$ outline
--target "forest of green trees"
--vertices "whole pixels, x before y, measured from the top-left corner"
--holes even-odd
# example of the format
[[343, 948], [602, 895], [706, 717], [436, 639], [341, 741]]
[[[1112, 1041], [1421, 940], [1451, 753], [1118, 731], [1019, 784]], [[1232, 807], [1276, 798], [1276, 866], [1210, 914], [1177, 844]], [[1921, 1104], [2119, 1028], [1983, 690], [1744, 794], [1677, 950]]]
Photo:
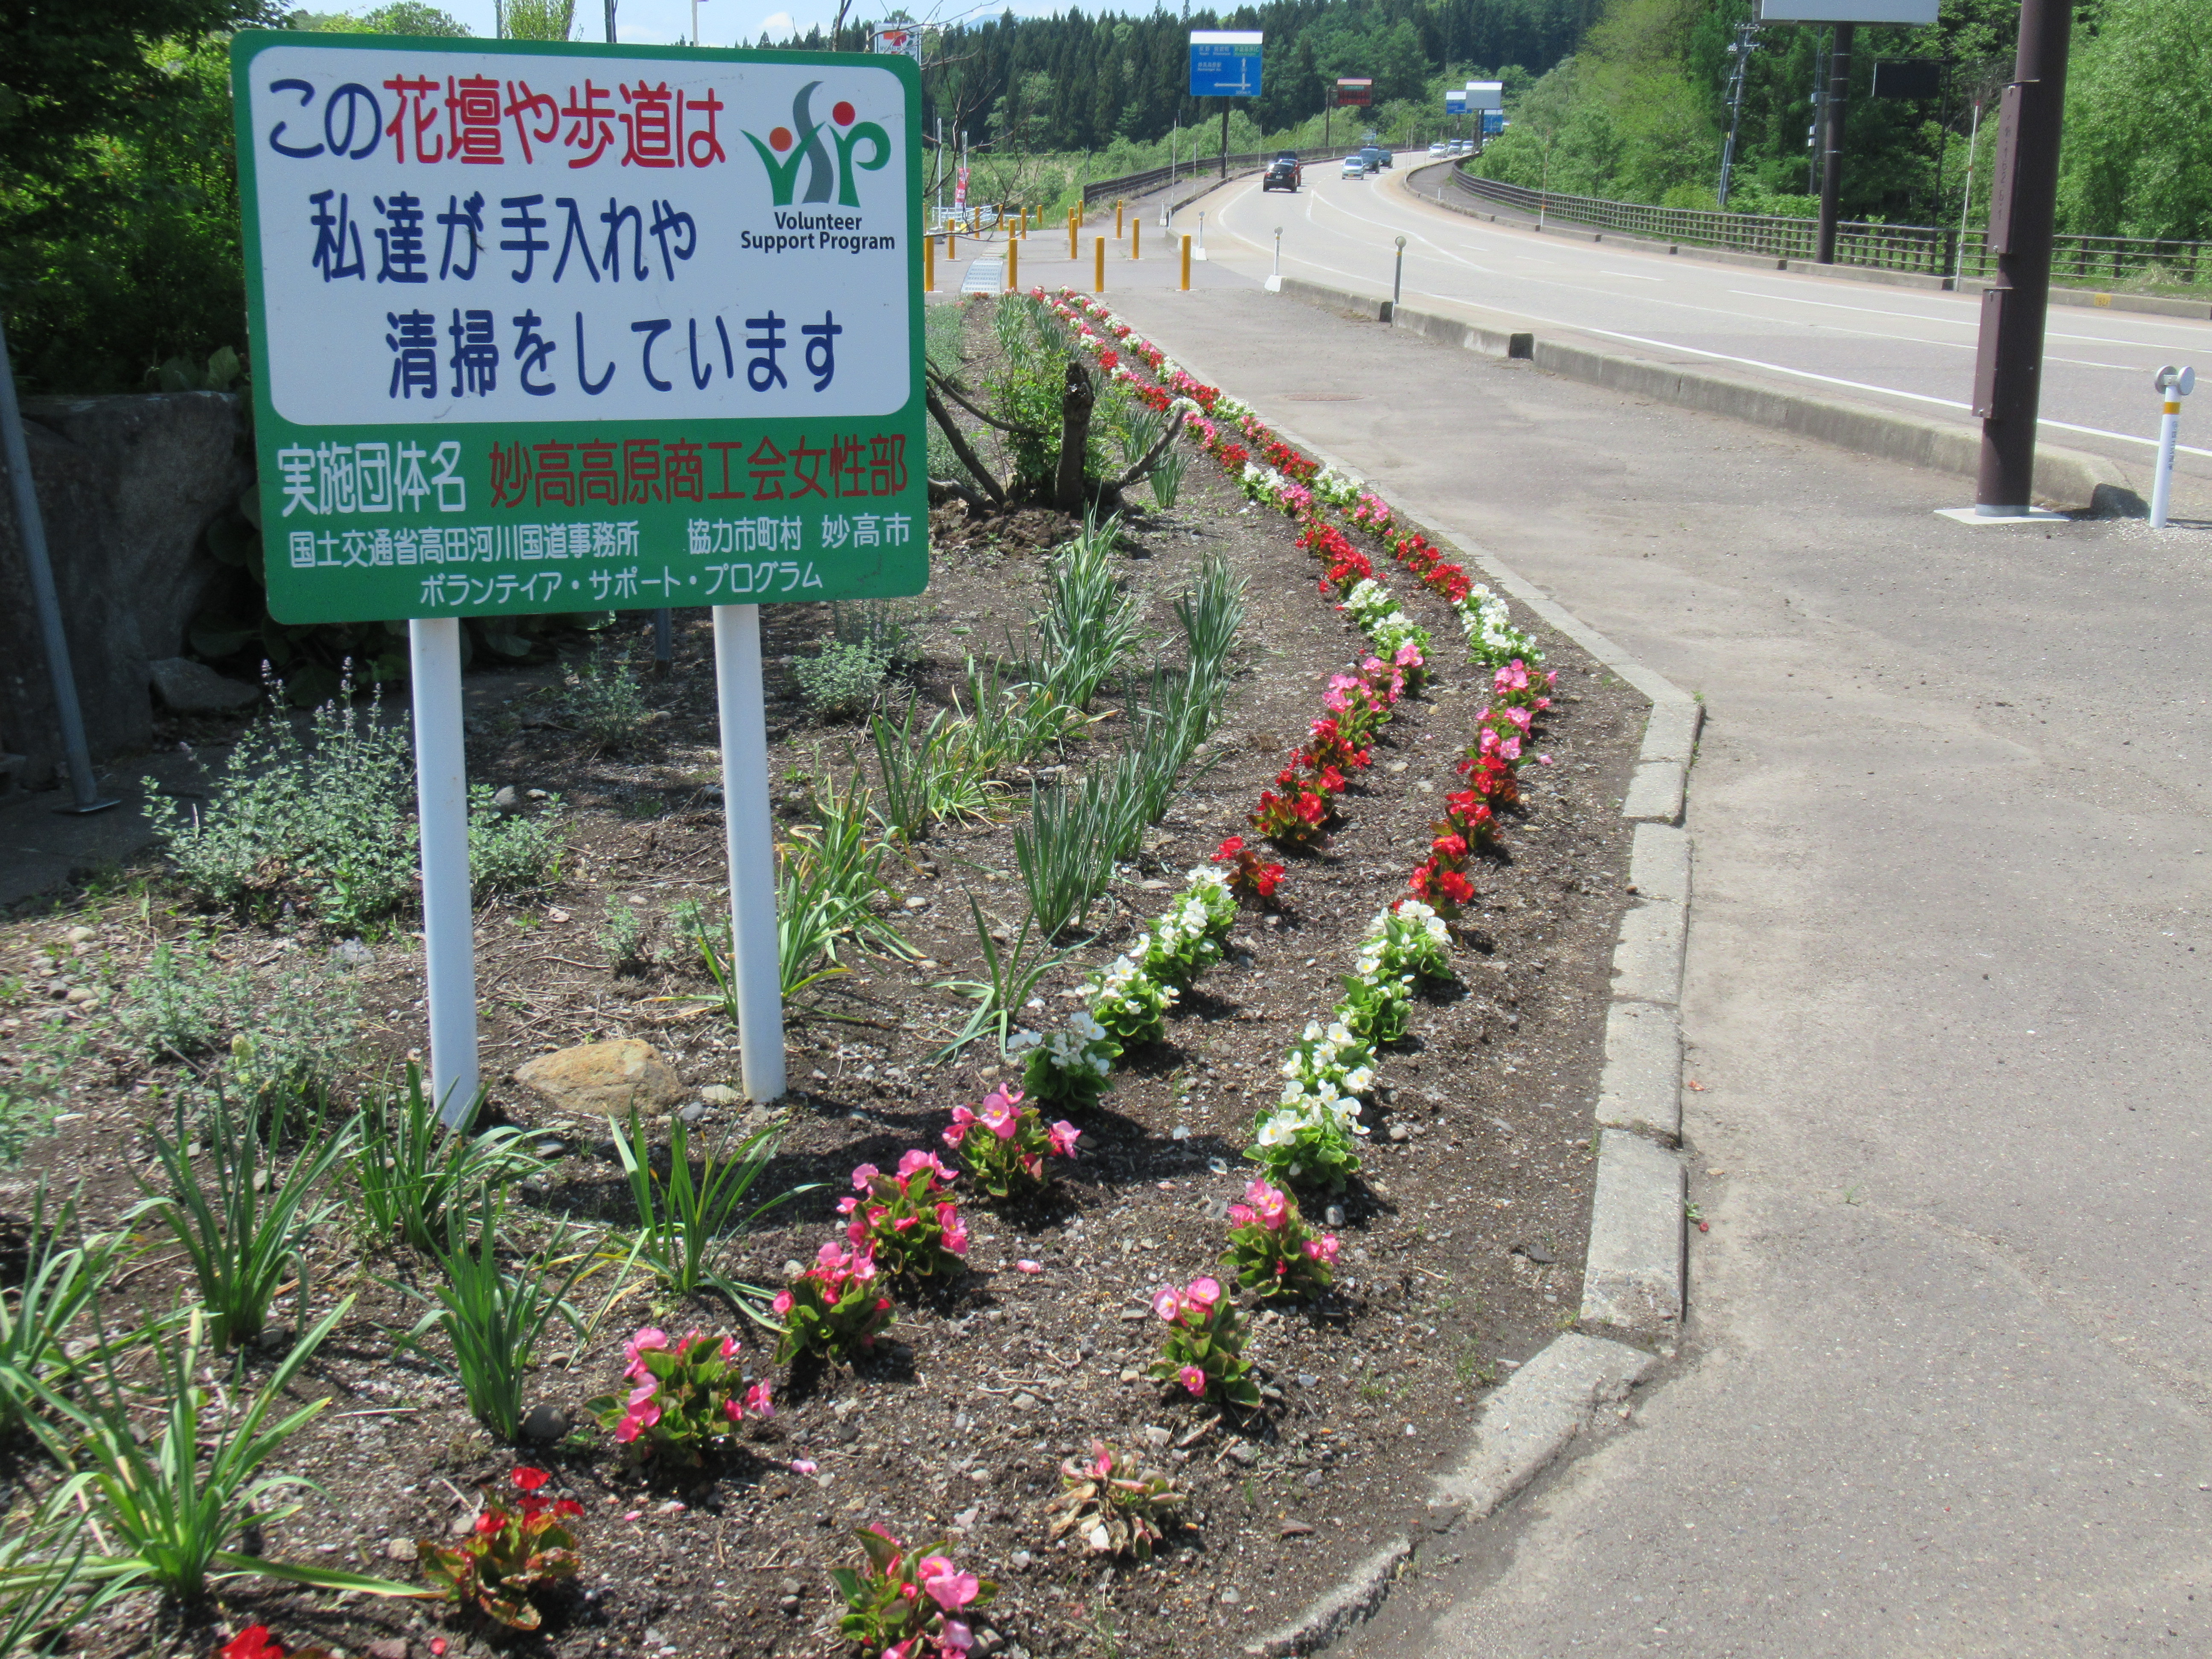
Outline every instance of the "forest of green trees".
[[[1188, 28], [1261, 28], [1267, 36], [1264, 95], [1234, 112], [1231, 148], [1318, 141], [1331, 87], [1342, 75], [1373, 77], [1376, 106], [1337, 113], [1336, 138], [1371, 123], [1392, 136], [1428, 135], [1441, 123], [1443, 88], [1485, 74], [1504, 80], [1512, 125], [1480, 163], [1492, 175], [1571, 192], [1712, 206], [1727, 118], [1728, 45], [1755, 0], [1275, 0], [1226, 12], [1084, 11], [925, 27], [928, 118], [978, 162], [977, 194], [1051, 202], [1080, 179], [1132, 170], [1218, 143], [1218, 104], [1185, 95]], [[196, 384], [211, 353], [246, 346], [225, 38], [246, 24], [459, 34], [460, 26], [426, 0], [396, 0], [349, 15], [301, 13], [270, 0], [89, 0], [75, 7], [0, 6], [0, 292], [25, 390], [82, 392]], [[2212, 239], [2212, 0], [2078, 0], [2063, 159], [2063, 228], [2085, 233]], [[2019, 0], [1944, 0], [1934, 29], [1861, 29], [1846, 133], [1844, 209], [1852, 216], [1956, 223], [1973, 103], [2008, 77]], [[1808, 128], [1820, 31], [1776, 26], [1765, 29], [1747, 76], [1733, 210], [1808, 211]], [[1868, 98], [1875, 58], [1938, 56], [1952, 64], [1948, 98], [1925, 105]], [[510, 34], [558, 39], [574, 21], [575, 0], [507, 0], [501, 11]], [[854, 16], [840, 31], [759, 44], [859, 51], [873, 25]], [[1981, 215], [1994, 134], [1983, 125], [1971, 216]]]

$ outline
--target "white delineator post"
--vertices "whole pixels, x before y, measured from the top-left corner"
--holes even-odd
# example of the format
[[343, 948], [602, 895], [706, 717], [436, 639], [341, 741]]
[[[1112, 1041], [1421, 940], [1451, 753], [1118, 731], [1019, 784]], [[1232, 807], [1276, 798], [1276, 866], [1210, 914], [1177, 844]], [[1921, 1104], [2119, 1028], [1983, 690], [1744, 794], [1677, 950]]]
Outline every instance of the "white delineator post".
[[1193, 255], [1194, 258], [1200, 261], [1206, 261], [1208, 257], [1206, 251], [1203, 240], [1206, 215], [1202, 210], [1198, 215], [1196, 245]]
[[2181, 404], [2179, 400], [2193, 391], [2193, 368], [2166, 366], [2158, 370], [2154, 384], [2163, 400], [2160, 437], [2148, 519], [2150, 528], [2161, 529], [2166, 526]]
[[465, 747], [460, 679], [460, 622], [455, 617], [412, 619], [409, 624], [412, 708], [416, 764], [431, 1087], [441, 1121], [459, 1127], [471, 1114], [480, 1089]]
[[783, 1094], [785, 1063], [775, 891], [758, 606], [719, 605], [712, 608], [720, 734], [732, 922], [732, 968], [738, 1006], [743, 1086], [749, 1100], [765, 1103]]

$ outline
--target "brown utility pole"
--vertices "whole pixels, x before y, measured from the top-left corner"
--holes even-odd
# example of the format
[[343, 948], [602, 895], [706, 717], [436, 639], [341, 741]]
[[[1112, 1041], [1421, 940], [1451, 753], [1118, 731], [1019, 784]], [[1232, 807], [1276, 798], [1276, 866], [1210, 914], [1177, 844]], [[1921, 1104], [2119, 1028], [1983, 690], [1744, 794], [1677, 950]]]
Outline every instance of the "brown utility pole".
[[1834, 264], [1842, 162], [1844, 125], [1848, 100], [1850, 66], [1855, 26], [1847, 21], [1834, 24], [1828, 91], [1823, 104], [1823, 161], [1815, 257], [1817, 264]]
[[1975, 511], [1982, 516], [2023, 515], [2031, 504], [2064, 91], [2073, 0], [2022, 0], [2014, 82], [2003, 88], [1986, 245], [1998, 262], [1993, 285], [1984, 294], [1973, 398], [1973, 411], [1984, 422]]

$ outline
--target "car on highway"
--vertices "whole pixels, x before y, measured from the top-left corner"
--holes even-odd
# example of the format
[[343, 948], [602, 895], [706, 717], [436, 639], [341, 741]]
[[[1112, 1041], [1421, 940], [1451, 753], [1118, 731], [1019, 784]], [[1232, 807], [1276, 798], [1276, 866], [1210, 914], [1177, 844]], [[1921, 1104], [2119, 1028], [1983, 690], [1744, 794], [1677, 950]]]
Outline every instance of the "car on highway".
[[1369, 145], [1362, 149], [1360, 154], [1369, 173], [1392, 167], [1392, 152], [1387, 149], [1374, 145]]
[[1361, 153], [1355, 153], [1344, 157], [1340, 176], [1348, 179], [1363, 179], [1371, 169]]
[[1433, 157], [1445, 156], [1450, 153], [1450, 147], [1445, 141], [1438, 140], [1431, 143], [1428, 147], [1428, 154]]
[[1262, 191], [1280, 189], [1288, 190], [1295, 193], [1302, 185], [1302, 163], [1295, 152], [1284, 152], [1278, 155], [1269, 166], [1263, 179]]

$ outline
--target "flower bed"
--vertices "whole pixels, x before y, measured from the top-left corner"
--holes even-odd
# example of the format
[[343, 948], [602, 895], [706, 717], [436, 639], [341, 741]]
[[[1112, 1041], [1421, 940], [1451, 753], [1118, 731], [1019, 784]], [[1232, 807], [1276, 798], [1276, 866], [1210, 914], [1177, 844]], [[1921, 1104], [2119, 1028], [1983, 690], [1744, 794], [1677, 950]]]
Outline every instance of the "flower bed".
[[[902, 856], [896, 901], [919, 963], [859, 955], [791, 1035], [793, 1096], [772, 1119], [710, 1096], [735, 1070], [727, 1029], [687, 999], [712, 988], [683, 961], [617, 973], [568, 921], [611, 898], [709, 896], [718, 877], [720, 815], [686, 807], [642, 818], [591, 789], [611, 769], [671, 796], [713, 733], [703, 636], [685, 632], [646, 759], [558, 773], [559, 740], [520, 725], [484, 738], [489, 775], [559, 787], [584, 825], [571, 886], [483, 922], [487, 1075], [501, 1079], [542, 1048], [597, 1036], [652, 1040], [704, 1114], [694, 1145], [723, 1149], [772, 1120], [784, 1139], [757, 1196], [807, 1188], [714, 1258], [720, 1273], [770, 1293], [763, 1331], [712, 1289], [681, 1294], [623, 1262], [635, 1188], [593, 1150], [607, 1130], [497, 1084], [501, 1107], [558, 1161], [511, 1192], [509, 1267], [558, 1238], [601, 1265], [574, 1297], [586, 1315], [621, 1297], [585, 1335], [550, 1328], [525, 1402], [564, 1409], [568, 1431], [522, 1452], [491, 1443], [445, 1375], [441, 1338], [399, 1352], [435, 1261], [319, 1224], [313, 1309], [360, 1298], [300, 1387], [334, 1403], [297, 1438], [287, 1465], [333, 1495], [266, 1528], [269, 1553], [424, 1583], [387, 1546], [448, 1540], [504, 1504], [495, 1600], [543, 1604], [542, 1651], [586, 1659], [612, 1650], [824, 1654], [878, 1640], [905, 1659], [954, 1650], [1218, 1652], [1249, 1639], [1395, 1530], [1487, 1381], [1541, 1345], [1569, 1309], [1589, 1197], [1579, 1082], [1593, 1067], [1624, 840], [1610, 805], [1632, 759], [1636, 704], [1565, 660], [1547, 742], [1560, 762], [1462, 917], [1449, 979], [1435, 974], [1431, 922], [1406, 886], [1485, 707], [1503, 707], [1493, 669], [1419, 643], [1425, 686], [1308, 586], [1341, 546], [1391, 568], [1352, 506], [1295, 522], [1246, 507], [1245, 464], [1316, 491], [1321, 472], [1213, 399], [1237, 473], [1194, 467], [1188, 504], [1139, 526], [1156, 593], [1198, 545], [1224, 549], [1253, 584], [1249, 636], [1217, 757], [1115, 880], [1097, 939], [1034, 985], [1036, 1042], [932, 1062], [969, 1006], [947, 982], [981, 973], [967, 900], [1012, 938], [1021, 917], [1005, 823], [945, 826]], [[422, 1614], [261, 1588], [250, 1609], [280, 1644], [475, 1643], [497, 1634], [477, 1586]], [[969, 640], [1018, 620], [1033, 578], [1022, 555], [942, 559], [921, 694], [945, 698]], [[88, 1093], [52, 1169], [126, 1206], [145, 1107], [125, 1089]], [[1328, 832], [1293, 855], [1262, 842], [1249, 820], [1294, 749], [1314, 789], [1334, 771]], [[371, 941], [364, 995], [391, 1010], [394, 1051], [416, 1043], [406, 945]], [[1371, 610], [1440, 641], [1459, 628], [1448, 571]], [[88, 916], [99, 948], [145, 959], [149, 919], [124, 905]], [[836, 737], [775, 702], [777, 775]], [[532, 1554], [513, 1480], [518, 1461], [550, 1478], [526, 1492], [566, 1537]], [[95, 1654], [134, 1644], [144, 1608], [78, 1637]], [[131, 1286], [161, 1307], [191, 1284], [155, 1261]], [[807, 623], [769, 613], [770, 661], [800, 647]], [[249, 963], [283, 941], [242, 928], [224, 937]], [[9, 958], [72, 948], [44, 923]], [[1134, 694], [1113, 693], [1097, 711], [1109, 730]], [[1339, 605], [1373, 571], [1328, 578]]]

